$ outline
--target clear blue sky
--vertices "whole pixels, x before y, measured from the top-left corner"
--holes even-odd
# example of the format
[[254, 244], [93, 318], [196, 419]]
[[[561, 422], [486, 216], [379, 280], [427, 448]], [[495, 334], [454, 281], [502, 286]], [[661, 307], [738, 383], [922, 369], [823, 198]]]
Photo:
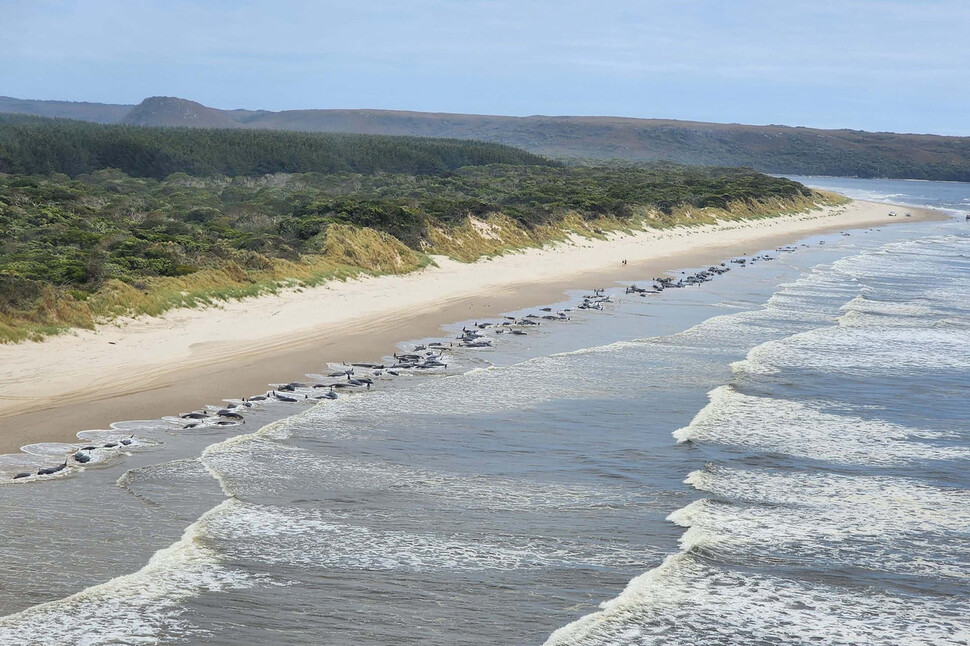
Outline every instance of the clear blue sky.
[[970, 135], [970, 1], [966, 0], [534, 0], [304, 0], [191, 2], [178, 0], [0, 0], [0, 95], [133, 104], [150, 95], [180, 96], [221, 108], [377, 108], [516, 115], [543, 114], [612, 115]]

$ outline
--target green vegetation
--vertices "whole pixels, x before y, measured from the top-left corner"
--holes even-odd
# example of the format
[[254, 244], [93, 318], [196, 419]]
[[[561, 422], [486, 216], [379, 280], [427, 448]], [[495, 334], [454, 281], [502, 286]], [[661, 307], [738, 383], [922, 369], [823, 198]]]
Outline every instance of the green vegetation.
[[230, 176], [262, 175], [267, 173], [338, 172], [372, 173], [381, 172], [429, 174], [448, 172], [464, 166], [498, 163], [552, 165], [549, 160], [506, 145], [445, 139], [248, 130], [161, 128], [94, 124], [75, 121], [15, 115], [0, 115], [0, 172], [23, 174], [62, 173], [73, 176], [113, 167], [133, 176], [163, 179], [176, 171], [195, 176], [225, 175]]
[[[411, 164], [409, 172], [330, 172], [200, 177], [177, 171], [162, 179], [103, 168], [79, 174], [0, 174], [0, 342], [42, 337], [67, 327], [86, 327], [117, 316], [161, 313], [173, 307], [192, 306], [363, 273], [380, 274], [414, 271], [430, 262], [429, 254], [446, 254], [463, 261], [565, 238], [571, 232], [594, 237], [612, 230], [699, 224], [727, 218], [762, 217], [809, 206], [824, 198], [799, 184], [744, 169], [704, 168], [663, 164], [641, 167], [562, 167], [549, 165], [522, 152], [472, 143], [443, 142], [360, 136], [356, 148], [329, 147], [330, 138], [314, 139], [315, 144], [372, 169]], [[202, 155], [208, 150], [200, 143], [218, 140], [216, 131], [144, 130], [158, 149], [177, 141]], [[34, 137], [24, 157], [7, 158], [20, 166], [81, 144], [57, 145], [58, 128]], [[250, 136], [285, 153], [283, 133], [226, 133]], [[499, 153], [517, 163], [472, 165], [440, 170], [465, 158], [487, 161]], [[258, 152], [242, 152], [243, 157], [256, 161]], [[423, 163], [433, 151], [436, 163]], [[318, 154], [308, 149], [305, 159]]]

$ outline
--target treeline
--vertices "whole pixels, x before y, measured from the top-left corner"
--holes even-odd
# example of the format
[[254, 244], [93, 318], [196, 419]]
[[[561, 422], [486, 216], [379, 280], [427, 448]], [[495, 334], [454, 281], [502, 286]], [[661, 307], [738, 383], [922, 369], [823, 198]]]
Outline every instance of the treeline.
[[641, 130], [638, 142], [646, 149], [657, 151], [666, 158], [690, 164], [714, 164], [730, 166], [751, 166], [760, 171], [785, 174], [839, 176], [869, 178], [901, 178], [946, 181], [970, 181], [970, 138], [884, 133], [875, 133], [841, 130], [826, 131], [806, 128], [731, 126], [705, 127], [701, 125], [660, 127]]
[[38, 175], [60, 173], [72, 177], [110, 168], [118, 169], [130, 176], [162, 180], [175, 172], [195, 176], [256, 176], [275, 173], [402, 173], [420, 175], [447, 173], [462, 167], [491, 164], [553, 165], [548, 159], [506, 145], [464, 140], [388, 136], [246, 130], [165, 128], [99, 124], [17, 115], [0, 115], [0, 173]]

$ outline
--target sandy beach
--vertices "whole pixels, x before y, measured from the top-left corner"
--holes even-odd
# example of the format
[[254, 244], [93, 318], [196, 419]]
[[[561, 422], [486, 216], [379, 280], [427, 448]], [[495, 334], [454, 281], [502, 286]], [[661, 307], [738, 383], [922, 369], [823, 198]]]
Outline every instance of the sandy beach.
[[326, 362], [376, 359], [391, 352], [399, 341], [438, 335], [442, 325], [469, 319], [499, 316], [502, 312], [561, 300], [565, 290], [612, 286], [618, 281], [641, 280], [673, 269], [711, 264], [730, 257], [792, 243], [812, 234], [947, 217], [939, 212], [902, 207], [896, 210], [912, 212], [913, 217], [888, 218], [892, 205], [856, 201], [794, 216], [613, 236], [608, 240], [584, 239], [467, 264], [436, 257], [436, 266], [413, 274], [355, 280], [223, 304], [202, 310], [175, 310], [159, 318], [118, 321], [92, 331], [81, 330], [36, 343], [0, 346], [0, 452], [10, 452], [29, 442], [74, 440], [78, 430], [107, 427], [113, 421], [154, 418], [187, 411], [227, 398], [262, 393], [268, 384], [289, 381], [324, 369]]

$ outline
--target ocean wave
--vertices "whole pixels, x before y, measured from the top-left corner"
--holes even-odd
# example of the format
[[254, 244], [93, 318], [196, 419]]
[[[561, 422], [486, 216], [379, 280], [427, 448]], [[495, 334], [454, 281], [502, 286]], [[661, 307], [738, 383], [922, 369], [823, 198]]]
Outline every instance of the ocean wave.
[[673, 436], [680, 442], [715, 443], [730, 447], [822, 460], [836, 464], [881, 465], [908, 463], [925, 460], [970, 460], [970, 448], [935, 446], [932, 441], [949, 437], [943, 431], [905, 426], [871, 417], [865, 418], [849, 414], [825, 412], [823, 401], [799, 401], [744, 395], [731, 386], [722, 386], [709, 393], [710, 403], [696, 415], [691, 424], [674, 432]]
[[922, 370], [965, 370], [970, 367], [970, 344], [966, 343], [965, 332], [957, 327], [935, 326], [917, 329], [907, 326], [882, 326], [820, 328], [775, 341], [765, 343], [751, 350], [745, 360], [735, 363], [732, 367], [737, 373], [772, 374], [782, 371], [809, 370], [819, 373], [839, 373], [862, 377], [900, 378], [906, 374], [918, 380]]
[[254, 585], [254, 578], [238, 570], [225, 567], [217, 553], [205, 545], [199, 531], [207, 516], [218, 514], [224, 507], [219, 505], [187, 528], [179, 541], [157, 552], [143, 568], [136, 572], [88, 588], [69, 597], [32, 607], [15, 614], [0, 618], [0, 643], [11, 646], [25, 646], [43, 643], [70, 644], [93, 646], [104, 644], [154, 644], [164, 637], [183, 636], [199, 632], [183, 615], [182, 600], [207, 591], [218, 591]]
[[356, 491], [382, 490], [410, 497], [424, 496], [442, 506], [450, 506], [459, 501], [462, 508], [489, 512], [538, 510], [543, 509], [565, 512], [603, 506], [617, 507], [643, 503], [646, 498], [621, 488], [572, 486], [490, 475], [455, 473], [417, 468], [411, 466], [336, 455], [320, 456], [306, 449], [282, 443], [270, 438], [256, 436], [211, 447], [203, 458], [207, 468], [217, 476], [225, 491], [234, 496], [275, 496], [309, 481], [324, 489], [337, 488]]
[[810, 567], [815, 570], [884, 572], [965, 582], [970, 573], [970, 492], [938, 488], [904, 478], [881, 476], [848, 477], [822, 473], [805, 475], [758, 470], [747, 471], [721, 468], [694, 473], [687, 480], [698, 489], [721, 495], [721, 500], [702, 499], [670, 515], [669, 520], [688, 528], [680, 541], [683, 551], [699, 550], [722, 561], [777, 568], [781, 565]]
[[[717, 317], [680, 336], [690, 344], [719, 348], [734, 333], [731, 348], [756, 339], [745, 359], [734, 364], [734, 382], [709, 392], [710, 403], [673, 436], [682, 441], [717, 444], [726, 465], [757, 464], [748, 454], [771, 455], [774, 469], [718, 465], [690, 473], [687, 482], [708, 496], [671, 514], [668, 519], [686, 528], [680, 542], [682, 551], [629, 583], [619, 596], [601, 605], [601, 609], [552, 633], [548, 646], [613, 644], [838, 643], [952, 645], [970, 643], [970, 601], [965, 594], [926, 593], [926, 587], [965, 591], [970, 571], [970, 492], [918, 479], [909, 464], [926, 461], [931, 473], [960, 473], [970, 455], [960, 433], [928, 421], [928, 427], [909, 426], [879, 418], [880, 408], [860, 401], [837, 408], [821, 394], [834, 383], [857, 377], [856, 383], [892, 385], [910, 379], [923, 383], [931, 370], [946, 384], [955, 383], [970, 370], [970, 348], [965, 339], [966, 304], [970, 299], [966, 237], [948, 235], [892, 243], [817, 267], [801, 278], [782, 287], [761, 310]], [[809, 471], [784, 456], [814, 460], [818, 470]]]
[[325, 569], [405, 570], [413, 572], [441, 570], [460, 571], [505, 570], [558, 567], [640, 567], [656, 555], [603, 544], [593, 547], [559, 539], [492, 534], [487, 536], [452, 533], [440, 536], [427, 527], [417, 531], [378, 529], [347, 521], [348, 517], [315, 510], [259, 505], [234, 501], [216, 513], [206, 517], [205, 533], [219, 542], [223, 550], [234, 559], [245, 559], [264, 564], [280, 564]]
[[893, 594], [870, 589], [804, 581], [720, 566], [686, 552], [669, 557], [662, 565], [631, 581], [618, 597], [601, 605], [601, 610], [557, 630], [545, 641], [546, 646], [632, 644], [636, 645], [689, 644], [700, 646], [721, 646], [725, 644], [772, 643], [872, 644], [882, 646], [960, 646], [970, 640], [970, 601], [966, 598], [937, 597], [902, 593]]

